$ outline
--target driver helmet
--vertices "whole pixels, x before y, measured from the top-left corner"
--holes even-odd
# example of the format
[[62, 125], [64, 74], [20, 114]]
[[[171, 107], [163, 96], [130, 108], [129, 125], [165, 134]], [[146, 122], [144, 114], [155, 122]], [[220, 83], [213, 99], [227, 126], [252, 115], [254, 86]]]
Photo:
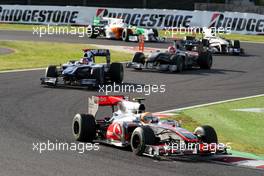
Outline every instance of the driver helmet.
[[174, 54], [176, 52], [176, 48], [173, 46], [169, 46], [168, 48], [168, 52], [172, 54]]
[[87, 51], [84, 55], [84, 56], [85, 57], [81, 58], [80, 63], [83, 64], [89, 64], [93, 62], [93, 55], [91, 51]]
[[85, 58], [81, 58], [80, 61], [81, 64], [89, 64], [89, 60], [88, 59], [84, 57]]
[[144, 124], [154, 123], [158, 123], [159, 121], [158, 117], [154, 116], [153, 114], [149, 112], [144, 112], [146, 113], [142, 113], [140, 118], [141, 122], [146, 123]]

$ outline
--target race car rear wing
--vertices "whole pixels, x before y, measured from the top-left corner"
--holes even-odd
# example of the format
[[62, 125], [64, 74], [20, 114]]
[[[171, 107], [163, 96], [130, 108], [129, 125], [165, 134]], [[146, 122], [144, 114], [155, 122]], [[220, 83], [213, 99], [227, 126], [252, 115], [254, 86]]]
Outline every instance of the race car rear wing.
[[116, 96], [97, 96], [98, 100], [99, 107], [100, 106], [115, 106], [119, 103], [118, 102], [125, 100], [125, 97], [122, 95], [118, 95]]
[[125, 96], [121, 95], [116, 95], [118, 96], [91, 96], [93, 97], [89, 98], [88, 103], [88, 113], [93, 115], [94, 116], [95, 116], [98, 110], [99, 106], [110, 106], [112, 107], [112, 111], [114, 111], [114, 106], [115, 106], [120, 102], [124, 100], [125, 100]]

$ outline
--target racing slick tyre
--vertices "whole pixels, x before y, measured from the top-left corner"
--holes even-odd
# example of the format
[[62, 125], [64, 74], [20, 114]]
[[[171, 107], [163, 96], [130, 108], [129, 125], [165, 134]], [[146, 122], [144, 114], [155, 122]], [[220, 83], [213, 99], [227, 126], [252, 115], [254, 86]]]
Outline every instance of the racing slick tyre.
[[240, 41], [238, 40], [234, 40], [233, 47], [237, 49], [240, 49]]
[[124, 75], [124, 71], [123, 66], [121, 63], [111, 63], [110, 67], [111, 81], [114, 82], [118, 83], [122, 83]]
[[199, 65], [201, 69], [211, 69], [213, 61], [212, 56], [210, 53], [206, 52], [207, 53], [201, 53], [201, 54], [198, 60], [198, 65]]
[[57, 67], [53, 65], [49, 65], [51, 66], [48, 66], [46, 70], [45, 77], [49, 77], [54, 78], [58, 77]]
[[210, 43], [209, 44], [209, 40], [205, 39], [202, 39], [202, 45], [206, 47], [209, 47]]
[[156, 38], [159, 37], [159, 34], [157, 29], [155, 28], [152, 29], [152, 30], [154, 34], [155, 39]]
[[95, 139], [96, 133], [96, 125], [95, 118], [92, 116], [94, 115], [86, 114], [76, 114], [74, 118], [73, 117], [72, 128], [74, 138], [78, 141], [85, 142], [91, 142]]
[[172, 72], [177, 72], [179, 73], [183, 71], [184, 67], [184, 61], [182, 57], [176, 55], [172, 55], [171, 58], [171, 62], [169, 66], [169, 71]]
[[193, 36], [186, 36], [185, 39], [187, 40], [191, 40], [191, 41], [195, 40], [195, 37]]
[[91, 26], [91, 32], [90, 30], [91, 34], [90, 33], [89, 38], [97, 38], [99, 34], [99, 31], [96, 30], [97, 27], [95, 26]]
[[128, 42], [129, 40], [129, 36], [127, 28], [125, 28], [126, 29], [123, 29], [121, 38], [123, 39], [121, 40]]
[[201, 138], [202, 142], [209, 144], [212, 143], [216, 143], [217, 145], [218, 141], [218, 138], [216, 132], [214, 128], [208, 125], [203, 125], [205, 126], [197, 127], [194, 132], [197, 136]]
[[131, 136], [131, 142], [130, 142], [132, 150], [135, 155], [142, 155], [144, 152], [146, 148], [146, 145], [154, 145], [156, 141], [156, 137], [153, 130], [148, 126], [143, 126], [141, 127], [137, 127], [133, 132]]
[[[134, 62], [139, 63], [144, 65], [145, 63], [145, 57], [144, 53], [140, 52], [136, 52], [133, 57], [132, 62]], [[134, 68], [137, 70], [142, 70], [142, 68]]]
[[104, 67], [100, 68], [98, 68], [94, 69], [94, 78], [96, 79], [96, 83], [97, 85], [95, 86], [103, 85], [101, 84], [105, 83], [104, 76]]

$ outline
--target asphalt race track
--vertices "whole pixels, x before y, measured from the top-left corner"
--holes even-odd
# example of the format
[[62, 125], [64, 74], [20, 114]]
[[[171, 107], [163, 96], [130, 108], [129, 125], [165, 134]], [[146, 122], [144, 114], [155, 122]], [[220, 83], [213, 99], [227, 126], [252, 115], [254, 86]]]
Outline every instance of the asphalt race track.
[[[87, 111], [87, 98], [98, 93], [94, 91], [75, 89], [54, 89], [41, 87], [39, 78], [44, 74], [44, 70], [11, 73], [0, 73], [0, 155], [0, 175], [6, 176], [23, 175], [27, 176], [44, 175], [54, 175], [58, 176], [65, 175], [87, 175], [140, 176], [145, 175], [160, 176], [171, 175], [175, 176], [204, 175], [212, 176], [237, 175], [244, 176], [263, 175], [263, 171], [208, 162], [194, 161], [155, 161], [151, 158], [134, 156], [132, 152], [107, 146], [100, 145], [100, 151], [87, 151], [81, 155], [75, 151], [45, 151], [41, 154], [37, 151], [32, 151], [33, 143], [50, 141], [55, 142], [74, 142], [71, 132], [71, 124], [74, 114]], [[145, 103], [148, 111], [160, 111], [215, 101], [264, 93], [264, 68], [263, 45], [242, 43], [242, 47], [246, 50], [247, 56], [240, 57], [226, 56], [215, 56], [213, 68], [209, 71], [199, 70], [192, 70], [186, 71], [181, 74], [170, 74], [154, 72], [136, 72], [132, 70], [125, 70], [125, 82], [133, 84], [166, 84], [166, 93], [156, 93], [144, 97], [148, 98]], [[137, 45], [134, 43], [125, 43], [116, 41], [79, 39], [64, 36], [42, 37], [40, 40], [52, 40], [66, 42], [108, 44]], [[37, 39], [29, 32], [16, 32], [0, 31], [0, 39], [21, 40], [33, 40]], [[158, 47], [163, 44], [146, 44], [153, 47]], [[131, 94], [137, 97], [142, 94]]]

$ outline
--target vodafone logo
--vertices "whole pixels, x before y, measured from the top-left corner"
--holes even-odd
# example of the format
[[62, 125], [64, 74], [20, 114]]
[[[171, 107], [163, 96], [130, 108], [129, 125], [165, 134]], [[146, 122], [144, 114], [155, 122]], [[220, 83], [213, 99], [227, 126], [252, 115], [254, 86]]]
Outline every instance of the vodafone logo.
[[116, 123], [115, 125], [114, 123], [113, 130], [113, 135], [118, 136], [116, 137], [121, 138], [122, 130], [120, 126], [120, 124]]

